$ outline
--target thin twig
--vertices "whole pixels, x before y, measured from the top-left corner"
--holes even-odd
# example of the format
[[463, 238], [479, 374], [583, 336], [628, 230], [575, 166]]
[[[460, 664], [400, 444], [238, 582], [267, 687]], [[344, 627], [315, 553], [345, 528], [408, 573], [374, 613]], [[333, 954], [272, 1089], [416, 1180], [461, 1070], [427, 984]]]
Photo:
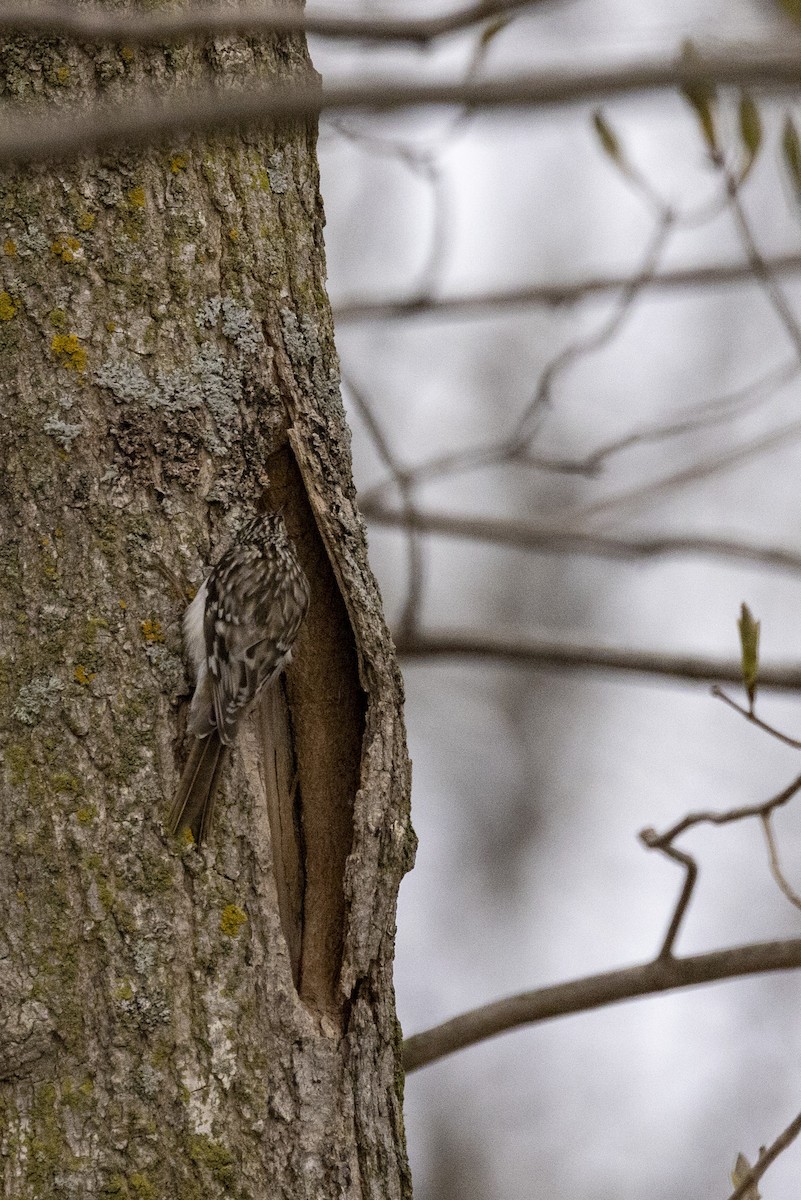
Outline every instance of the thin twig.
[[[328, 126], [352, 143], [373, 153], [388, 156], [395, 159], [428, 184], [431, 193], [433, 218], [428, 236], [428, 252], [418, 273], [417, 294], [423, 296], [436, 290], [438, 281], [450, 251], [450, 241], [454, 224], [448, 184], [440, 160], [445, 144], [451, 153], [459, 138], [468, 131], [476, 115], [474, 111], [465, 107], [458, 111], [445, 129], [438, 129], [435, 145], [422, 146], [401, 139], [385, 137], [350, 126], [342, 119], [330, 116]], [[463, 77], [464, 83], [478, 78], [489, 49], [491, 39], [478, 36]]]
[[730, 208], [735, 220], [742, 244], [753, 270], [780, 321], [788, 335], [798, 357], [801, 361], [801, 328], [793, 310], [760, 251], [741, 202], [739, 192], [739, 182], [730, 171], [724, 171]]
[[801, 1112], [787, 1127], [768, 1148], [761, 1151], [757, 1162], [747, 1175], [743, 1177], [727, 1200], [747, 1200], [750, 1191], [770, 1166], [779, 1156], [798, 1136], [801, 1131]]
[[587, 1011], [632, 998], [735, 977], [801, 967], [801, 938], [783, 941], [755, 944], [684, 958], [659, 958], [641, 965], [526, 992], [480, 1007], [406, 1039], [404, 1043], [404, 1063], [408, 1073], [447, 1055], [515, 1028], [574, 1013]]
[[597, 472], [610, 457], [638, 446], [654, 444], [716, 426], [738, 414], [749, 411], [766, 403], [784, 386], [796, 379], [801, 371], [801, 363], [795, 355], [778, 368], [772, 368], [748, 383], [727, 394], [683, 410], [680, 415], [667, 422], [653, 422], [600, 446], [586, 457], [585, 464]]
[[668, 207], [662, 207], [656, 225], [643, 255], [641, 264], [622, 291], [613, 309], [597, 330], [576, 339], [555, 355], [542, 372], [533, 396], [522, 412], [511, 440], [512, 445], [529, 444], [539, 417], [550, 402], [555, 382], [578, 361], [606, 347], [619, 331], [631, 313], [642, 289], [655, 272], [676, 220], [676, 214]]
[[801, 909], [801, 898], [791, 886], [784, 875], [779, 861], [778, 852], [772, 825], [772, 812], [766, 812], [761, 815], [761, 821], [768, 849], [770, 869], [777, 884], [784, 895], [795, 907]]
[[342, 381], [369, 433], [379, 456], [389, 471], [400, 495], [406, 522], [408, 562], [408, 580], [406, 597], [399, 620], [400, 636], [414, 637], [422, 601], [424, 582], [424, 554], [422, 540], [416, 527], [416, 513], [414, 501], [414, 490], [401, 468], [364, 392], [354, 382], [351, 377], [343, 372]]
[[[338, 135], [373, 155], [382, 155], [393, 159], [427, 185], [431, 193], [432, 217], [427, 237], [428, 247], [415, 292], [420, 295], [425, 295], [435, 288], [444, 262], [449, 252], [448, 242], [453, 223], [449, 216], [451, 206], [445, 177], [439, 162], [440, 149], [433, 147], [419, 147], [400, 140], [382, 137], [353, 128], [340, 118], [330, 117], [327, 124]], [[451, 130], [438, 134], [438, 142], [452, 135], [453, 130], [461, 118], [461, 113], [452, 124]]]
[[[581, 507], [565, 515], [566, 523], [586, 520], [599, 514], [630, 507], [682, 486], [700, 481], [751, 458], [760, 453], [777, 448], [801, 434], [801, 424], [794, 422], [712, 459], [685, 468], [666, 477]], [[740, 199], [739, 190], [742, 180], [727, 169], [722, 155], [714, 159], [722, 174], [726, 189], [726, 203], [733, 216], [743, 248], [755, 279], [759, 282], [793, 345], [798, 363], [801, 367], [801, 326], [789, 302], [760, 251]]]
[[725, 693], [720, 687], [714, 685], [711, 689], [711, 694], [725, 703], [740, 714], [748, 721], [784, 744], [795, 749], [801, 749], [801, 741], [792, 738], [762, 720], [751, 708], [747, 708], [739, 704]]
[[[478, 631], [474, 633], [435, 632], [418, 634], [413, 638], [397, 638], [397, 651], [406, 658], [423, 659], [448, 658], [487, 659], [560, 669], [598, 670], [646, 677], [708, 683], [715, 681], [739, 683], [742, 677], [740, 663], [733, 660], [720, 660], [661, 652], [650, 652], [547, 639], [494, 634]], [[782, 691], [801, 691], [801, 666], [786, 664], [760, 669], [760, 687]]]
[[579, 505], [565, 513], [563, 519], [566, 525], [580, 524], [599, 515], [631, 508], [683, 487], [703, 481], [750, 461], [762, 454], [778, 449], [801, 436], [801, 421], [793, 420], [764, 435], [758, 436], [715, 457], [706, 456], [699, 461], [663, 477], [584, 505]]

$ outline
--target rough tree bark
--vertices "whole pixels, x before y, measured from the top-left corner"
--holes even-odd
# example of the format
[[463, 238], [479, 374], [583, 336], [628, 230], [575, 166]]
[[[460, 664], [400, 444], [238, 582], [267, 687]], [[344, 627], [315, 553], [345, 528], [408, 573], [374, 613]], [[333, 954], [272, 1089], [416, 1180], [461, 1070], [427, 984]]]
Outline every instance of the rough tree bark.
[[[268, 1198], [403, 1197], [410, 1194], [402, 1127], [402, 1080], [391, 976], [396, 893], [413, 854], [401, 687], [355, 503], [327, 298], [314, 129], [298, 126], [239, 138], [181, 141], [143, 153], [10, 173], [2, 178], [0, 345], [3, 355], [0, 498], [0, 905], [0, 1163], [4, 1197]], [[263, 505], [283, 509], [312, 585], [311, 611], [286, 680], [252, 717], [227, 771], [212, 839], [203, 849], [165, 836], [162, 825], [185, 754], [184, 731], [189, 688], [182, 656], [179, 619], [188, 596], [246, 514]], [[99, 98], [131, 102], [142, 87], [310, 78], [311, 68], [302, 39], [240, 40], [146, 50], [19, 39], [0, 48], [3, 98], [77, 108]]]

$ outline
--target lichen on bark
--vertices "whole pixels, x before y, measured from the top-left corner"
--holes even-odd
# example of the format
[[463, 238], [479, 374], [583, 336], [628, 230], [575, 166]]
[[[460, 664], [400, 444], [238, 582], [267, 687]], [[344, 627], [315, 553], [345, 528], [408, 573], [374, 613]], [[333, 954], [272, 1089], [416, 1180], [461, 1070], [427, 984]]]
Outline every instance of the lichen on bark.
[[[4, 361], [0, 431], [0, 892], [7, 916], [0, 937], [0, 1177], [5, 1197], [400, 1197], [408, 1195], [391, 972], [397, 887], [413, 856], [401, 688], [355, 502], [325, 279], [314, 130], [303, 125], [10, 173], [0, 178], [0, 352]], [[265, 790], [264, 746], [257, 713], [232, 759], [215, 835], [207, 849], [165, 838], [162, 823], [182, 760], [187, 684], [179, 631], [185, 597], [245, 515], [261, 504], [283, 505], [304, 561], [315, 572], [317, 608], [280, 695], [293, 744], [301, 929], [292, 953], [282, 916]], [[238, 39], [148, 50], [20, 39], [0, 46], [0, 86], [5, 100], [77, 108], [101, 98], [129, 104], [143, 88], [307, 77], [311, 69], [302, 39]]]

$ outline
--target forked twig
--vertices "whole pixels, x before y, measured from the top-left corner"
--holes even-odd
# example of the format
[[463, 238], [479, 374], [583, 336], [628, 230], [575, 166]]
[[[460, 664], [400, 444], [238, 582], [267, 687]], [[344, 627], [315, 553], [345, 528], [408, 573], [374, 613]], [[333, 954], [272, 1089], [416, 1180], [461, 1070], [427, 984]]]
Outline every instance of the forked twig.
[[748, 721], [791, 748], [801, 749], [801, 741], [794, 739], [778, 730], [758, 717], [752, 708], [747, 708], [739, 704], [725, 693], [719, 686], [715, 685], [711, 689], [711, 694], [725, 703], [739, 713]]

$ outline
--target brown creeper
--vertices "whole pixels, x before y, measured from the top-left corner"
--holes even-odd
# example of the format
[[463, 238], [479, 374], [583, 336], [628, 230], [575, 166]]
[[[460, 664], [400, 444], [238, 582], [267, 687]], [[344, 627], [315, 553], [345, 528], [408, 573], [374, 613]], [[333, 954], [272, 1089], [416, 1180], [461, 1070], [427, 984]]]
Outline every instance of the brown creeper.
[[263, 689], [275, 679], [290, 660], [292, 647], [309, 604], [309, 587], [280, 514], [270, 513], [251, 518], [208, 576], [184, 614], [183, 625], [186, 648], [194, 669], [196, 683], [187, 726], [194, 740], [166, 826], [171, 833], [190, 828], [197, 843], [202, 843], [211, 827], [216, 790], [229, 746], [235, 742], [241, 720]]

